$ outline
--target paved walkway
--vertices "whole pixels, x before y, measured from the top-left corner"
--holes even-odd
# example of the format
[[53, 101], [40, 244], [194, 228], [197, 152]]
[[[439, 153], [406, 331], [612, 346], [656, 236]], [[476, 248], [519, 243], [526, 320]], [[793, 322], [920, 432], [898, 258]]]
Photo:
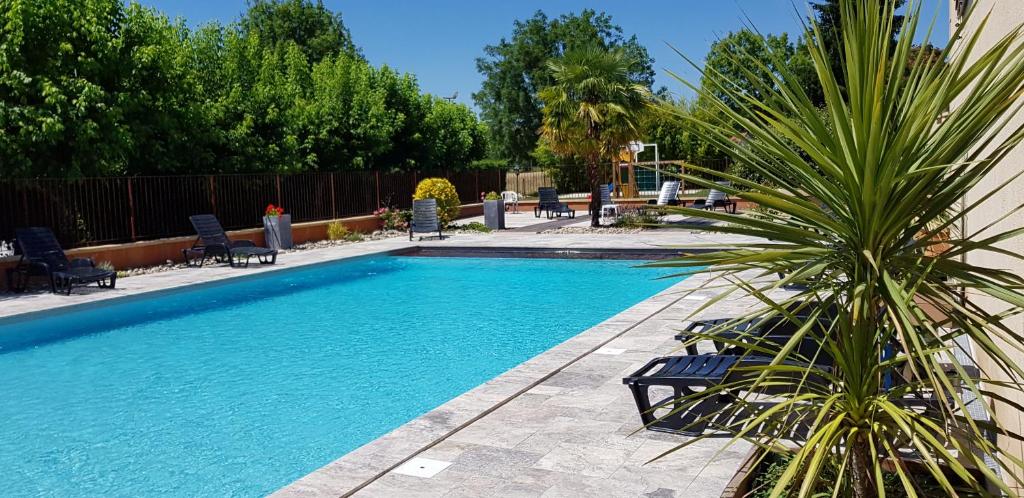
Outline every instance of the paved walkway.
[[565, 217], [558, 218], [542, 223], [523, 226], [517, 228], [511, 229], [512, 232], [533, 233], [538, 233], [542, 231], [559, 228], [572, 225], [577, 225], [585, 222], [588, 226], [591, 218], [591, 215], [582, 215], [572, 218]]

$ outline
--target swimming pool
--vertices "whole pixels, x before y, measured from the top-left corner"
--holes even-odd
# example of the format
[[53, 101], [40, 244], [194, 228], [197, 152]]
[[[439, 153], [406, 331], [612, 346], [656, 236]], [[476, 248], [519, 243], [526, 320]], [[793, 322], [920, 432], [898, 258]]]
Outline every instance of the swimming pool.
[[655, 278], [671, 272], [661, 269], [635, 269], [636, 261], [401, 257], [380, 256], [278, 272], [141, 299], [135, 299], [32, 320], [0, 322], [0, 469], [0, 488], [8, 495], [111, 496], [169, 495], [176, 496], [258, 496], [273, 491], [673, 284], [676, 280]]

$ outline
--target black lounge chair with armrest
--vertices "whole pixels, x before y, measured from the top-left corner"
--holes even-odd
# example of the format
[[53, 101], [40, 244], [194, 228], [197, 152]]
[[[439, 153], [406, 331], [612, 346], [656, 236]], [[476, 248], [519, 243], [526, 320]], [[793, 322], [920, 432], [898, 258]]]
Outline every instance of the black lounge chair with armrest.
[[[745, 347], [730, 346], [717, 353], [693, 354], [655, 358], [622, 381], [632, 392], [642, 422], [648, 430], [687, 435], [699, 435], [708, 427], [708, 420], [721, 411], [738, 394], [733, 390], [722, 389], [718, 395], [708, 397], [683, 410], [683, 398], [704, 389], [733, 385], [761, 374], [756, 368], [771, 365], [773, 358], [753, 351]], [[787, 364], [811, 366], [811, 371], [826, 373], [831, 370], [831, 358], [821, 357], [817, 341], [809, 339], [801, 342], [793, 353], [798, 360], [786, 360]], [[786, 381], [792, 375], [792, 386], [802, 382], [821, 384], [825, 382], [823, 375], [814, 375], [804, 378], [799, 373], [786, 374]], [[788, 391], [787, 382], [776, 382], [780, 376], [774, 374], [772, 387], [757, 393], [770, 395]], [[771, 344], [778, 346], [788, 341], [789, 336], [762, 336], [756, 344], [763, 346]], [[664, 388], [672, 390], [663, 399], [651, 401], [651, 388]], [[815, 359], [814, 366], [804, 359]]]
[[[19, 292], [27, 287], [28, 278], [32, 276], [45, 276], [49, 279], [51, 291], [55, 293], [60, 290], [69, 296], [73, 287], [97, 283], [100, 288], [115, 288], [117, 275], [115, 271], [95, 267], [95, 262], [90, 258], [82, 258], [68, 259], [52, 231], [47, 227], [16, 228], [15, 235], [16, 244], [21, 256], [20, 261], [7, 275], [10, 288]], [[20, 276], [20, 283], [15, 279]]]
[[[695, 343], [687, 345], [687, 355], [656, 358], [622, 381], [630, 387], [643, 423], [650, 430], [691, 435], [703, 433], [707, 426], [707, 421], [720, 411], [735, 393], [723, 391], [721, 395], [703, 400], [699, 405], [682, 409], [681, 399], [701, 388], [706, 389], [742, 381], [744, 377], [759, 374], [750, 367], [766, 366], [774, 360], [758, 349], [777, 350], [791, 339], [798, 328], [797, 324], [779, 317], [767, 319], [740, 321], [724, 330], [718, 330], [714, 335], [717, 352], [698, 354]], [[820, 338], [827, 331], [830, 318], [836, 311], [826, 311], [824, 319], [819, 319], [820, 326], [801, 341], [785, 362], [807, 367], [811, 374], [805, 378], [798, 372], [793, 373], [792, 386], [802, 381], [827, 386], [825, 375], [832, 370], [833, 359], [820, 346]], [[934, 394], [926, 391], [911, 391], [900, 401], [904, 406], [939, 411], [944, 400], [934, 398]], [[717, 319], [694, 322], [682, 333], [676, 336], [677, 340], [686, 341], [705, 333], [713, 327], [726, 325], [734, 319]], [[908, 379], [895, 369], [887, 373], [886, 390], [905, 384]], [[651, 402], [650, 391], [652, 387], [671, 388], [671, 395], [657, 402]], [[805, 319], [810, 308], [797, 301], [788, 307], [797, 315]], [[788, 391], [787, 382], [773, 382], [772, 389], [758, 394], [778, 394]], [[898, 346], [894, 344], [890, 354], [897, 354]]]
[[546, 212], [547, 218], [551, 219], [553, 215], [560, 217], [563, 214], [567, 214], [570, 219], [575, 218], [575, 210], [571, 208], [567, 204], [560, 201], [556, 189], [551, 187], [539, 187], [538, 192], [539, 199], [538, 203], [534, 208], [535, 217], [540, 217], [542, 212]]
[[262, 264], [275, 264], [278, 252], [274, 249], [258, 247], [250, 240], [231, 240], [226, 233], [215, 216], [211, 214], [191, 215], [190, 220], [198, 236], [192, 247], [182, 250], [185, 259], [186, 265], [202, 267], [208, 258], [221, 262], [227, 261], [231, 267], [248, 267], [250, 259], [254, 257]]
[[[797, 329], [794, 323], [784, 321], [782, 315], [770, 318], [761, 318], [739, 321], [732, 318], [703, 319], [693, 321], [679, 334], [675, 336], [676, 340], [686, 342], [695, 337], [708, 335], [709, 331], [717, 329], [716, 336], [729, 340], [748, 335], [754, 336], [767, 334], [781, 336], [791, 335]], [[818, 305], [813, 303], [806, 304], [802, 301], [795, 301], [785, 307], [794, 317], [805, 320]], [[824, 322], [835, 315], [835, 306], [833, 305], [818, 319]], [[696, 344], [690, 343], [686, 347], [688, 354], [697, 354]], [[729, 329], [720, 330], [723, 326]]]

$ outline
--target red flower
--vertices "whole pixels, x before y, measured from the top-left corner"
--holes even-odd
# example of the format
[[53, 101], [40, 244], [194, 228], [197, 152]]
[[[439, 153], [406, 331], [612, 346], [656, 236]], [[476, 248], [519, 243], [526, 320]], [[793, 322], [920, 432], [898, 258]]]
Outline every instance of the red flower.
[[271, 203], [266, 207], [265, 212], [265, 216], [271, 217], [280, 216], [284, 213], [283, 207], [276, 207]]

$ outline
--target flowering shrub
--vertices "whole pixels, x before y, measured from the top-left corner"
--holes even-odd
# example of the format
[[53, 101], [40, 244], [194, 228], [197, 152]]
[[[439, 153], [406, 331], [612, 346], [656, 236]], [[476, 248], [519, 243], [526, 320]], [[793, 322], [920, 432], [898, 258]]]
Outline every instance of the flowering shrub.
[[283, 207], [276, 207], [271, 203], [266, 207], [265, 212], [265, 216], [270, 217], [278, 217], [284, 213]]
[[408, 212], [400, 210], [385, 207], [375, 211], [372, 213], [381, 220], [381, 227], [385, 230], [406, 230], [408, 227]]
[[493, 201], [496, 200], [502, 200], [502, 196], [497, 193], [493, 191], [492, 191], [483, 196], [483, 200]]
[[419, 183], [414, 194], [414, 200], [419, 200], [431, 198], [435, 199], [437, 203], [439, 221], [444, 225], [446, 225], [455, 219], [459, 213], [460, 203], [458, 195], [453, 185], [447, 179], [441, 178], [426, 178]]

